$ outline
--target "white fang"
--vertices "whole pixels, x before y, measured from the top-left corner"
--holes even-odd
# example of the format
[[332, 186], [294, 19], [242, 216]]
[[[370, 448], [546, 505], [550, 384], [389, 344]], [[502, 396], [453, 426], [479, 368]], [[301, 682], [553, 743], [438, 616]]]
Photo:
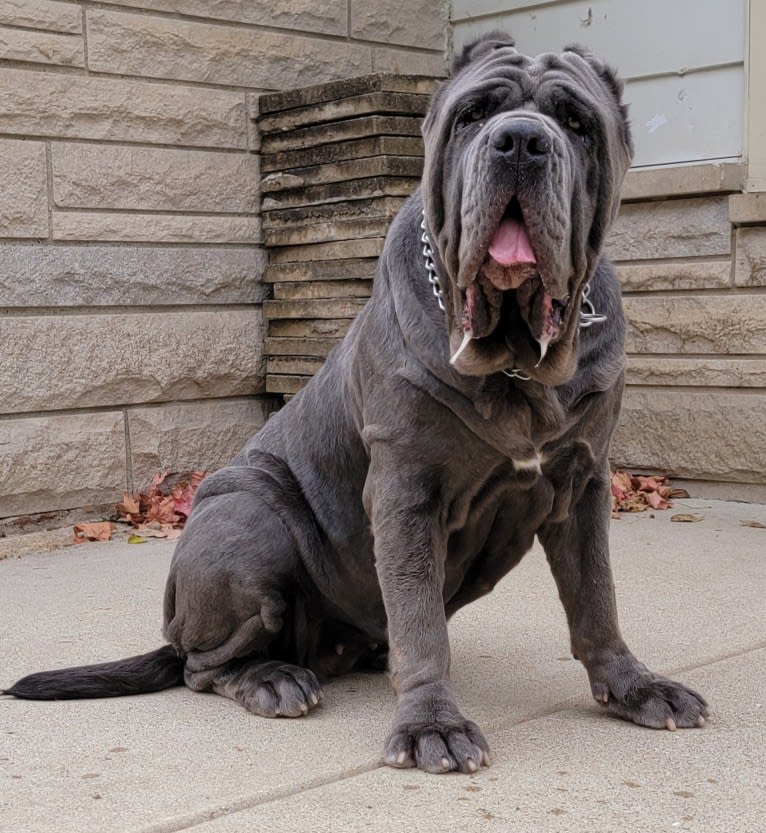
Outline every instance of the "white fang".
[[538, 342], [540, 347], [540, 357], [535, 367], [539, 367], [546, 355], [548, 350], [548, 346], [550, 341], [550, 336], [541, 338]]
[[453, 356], [449, 360], [450, 365], [454, 365], [473, 337], [471, 330], [465, 330], [463, 340], [460, 346]]

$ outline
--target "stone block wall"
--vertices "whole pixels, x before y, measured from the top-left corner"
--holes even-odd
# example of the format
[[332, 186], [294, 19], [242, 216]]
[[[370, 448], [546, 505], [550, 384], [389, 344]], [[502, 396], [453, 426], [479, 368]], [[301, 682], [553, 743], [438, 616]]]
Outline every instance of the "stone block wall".
[[117, 0], [96, 4], [86, 0], [11, 0], [0, 7], [0, 324], [0, 535], [46, 519], [59, 523], [68, 511], [114, 504], [124, 489], [139, 488], [159, 469], [213, 468], [224, 463], [282, 400], [266, 392], [263, 303], [268, 292], [259, 208], [260, 159], [251, 116], [260, 93], [379, 72], [443, 74], [448, 14], [443, 0], [406, 5], [385, 0], [252, 0]]
[[694, 481], [690, 491], [702, 496], [766, 500], [766, 202], [760, 194], [741, 194], [744, 168], [734, 163], [629, 173], [624, 202], [608, 246], [622, 280], [624, 303], [629, 321], [627, 383], [622, 416], [613, 447], [614, 461], [633, 470], [669, 471], [678, 479]]

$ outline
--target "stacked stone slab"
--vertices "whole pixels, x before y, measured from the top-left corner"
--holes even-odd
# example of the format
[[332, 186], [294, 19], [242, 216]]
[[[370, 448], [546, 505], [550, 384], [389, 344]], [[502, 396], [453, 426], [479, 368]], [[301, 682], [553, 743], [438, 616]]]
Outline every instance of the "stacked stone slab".
[[262, 180], [261, 185], [264, 239], [269, 257], [266, 278], [272, 289], [272, 299], [265, 301], [267, 374], [266, 391], [290, 396], [300, 390], [320, 366], [330, 349], [338, 343], [370, 294], [375, 267], [389, 223], [419, 182], [422, 168], [422, 146], [420, 124], [436, 82], [433, 78], [379, 74], [261, 96], [256, 121], [260, 140]]

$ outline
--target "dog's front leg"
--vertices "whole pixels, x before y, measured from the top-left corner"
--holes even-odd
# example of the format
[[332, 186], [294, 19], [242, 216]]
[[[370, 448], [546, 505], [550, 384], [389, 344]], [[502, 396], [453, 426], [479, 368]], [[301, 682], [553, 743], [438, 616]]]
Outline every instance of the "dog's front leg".
[[684, 685], [651, 672], [628, 649], [619, 632], [614, 588], [609, 560], [608, 533], [610, 510], [608, 470], [593, 475], [564, 522], [544, 525], [539, 534], [554, 576], [569, 624], [573, 655], [586, 666], [594, 699], [605, 709], [619, 717], [652, 728], [702, 727], [708, 706], [701, 696]]
[[390, 676], [398, 697], [394, 726], [387, 739], [384, 752], [384, 762], [395, 767], [418, 767], [429, 772], [440, 773], [452, 770], [472, 772], [489, 763], [489, 748], [478, 727], [463, 717], [454, 702], [449, 679], [450, 657], [443, 594], [446, 537], [436, 478], [429, 478], [427, 472], [403, 468], [400, 461], [381, 459], [389, 455], [380, 451], [373, 454], [373, 463], [365, 491], [365, 501], [374, 532], [376, 567], [387, 616]]

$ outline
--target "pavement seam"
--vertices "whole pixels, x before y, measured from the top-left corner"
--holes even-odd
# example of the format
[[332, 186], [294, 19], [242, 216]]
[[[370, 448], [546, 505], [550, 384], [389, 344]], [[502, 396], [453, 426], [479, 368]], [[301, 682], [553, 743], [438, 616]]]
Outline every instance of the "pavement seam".
[[265, 795], [236, 799], [197, 813], [192, 813], [185, 817], [178, 817], [137, 829], [136, 833], [178, 833], [215, 820], [300, 794], [353, 778], [383, 767], [383, 762], [375, 761], [355, 767], [336, 775], [317, 778], [296, 787], [288, 787], [272, 791]]
[[[586, 703], [590, 705], [591, 701], [581, 695], [577, 694], [521, 719], [513, 719], [505, 721], [501, 719], [497, 722], [487, 721], [482, 725], [490, 731], [501, 731], [542, 719], [564, 711], [579, 703]], [[676, 667], [666, 671], [656, 672], [673, 679], [684, 674], [710, 667], [734, 658], [746, 656], [766, 649], [766, 639], [748, 647], [715, 656], [687, 665]], [[603, 715], [608, 716], [605, 711]]]
[[[136, 833], [180, 833], [209, 822], [300, 794], [352, 779], [385, 767], [381, 761], [367, 763], [335, 775], [318, 778], [307, 782], [297, 787], [288, 787], [270, 792], [264, 795], [238, 799], [185, 817], [178, 817], [142, 828]], [[488, 731], [494, 732], [506, 730], [546, 718], [565, 711], [583, 700], [582, 695], [574, 695], [549, 707], [522, 718], [518, 718], [507, 721], [486, 721], [484, 725]], [[668, 676], [674, 676], [709, 667], [736, 657], [740, 657], [766, 649], [766, 640], [749, 647], [723, 654], [664, 672]]]

